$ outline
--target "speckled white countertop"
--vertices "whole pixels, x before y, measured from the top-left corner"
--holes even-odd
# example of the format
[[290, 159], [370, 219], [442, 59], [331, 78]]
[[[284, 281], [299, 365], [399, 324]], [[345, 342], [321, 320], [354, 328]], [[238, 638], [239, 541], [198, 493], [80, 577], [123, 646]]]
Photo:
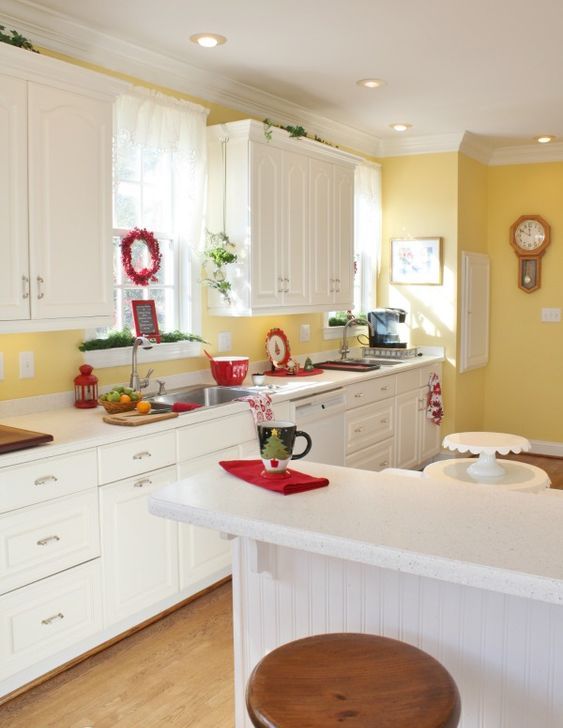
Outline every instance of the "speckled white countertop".
[[247, 484], [226, 473], [217, 465], [198, 475], [165, 487], [151, 497], [149, 508], [154, 514], [274, 544], [546, 602], [563, 605], [563, 500], [547, 496], [495, 491], [485, 492], [469, 484], [452, 486], [434, 479], [385, 474], [306, 462], [301, 462], [298, 469], [311, 474], [328, 476], [330, 487], [286, 497]]
[[[234, 402], [218, 407], [197, 409], [174, 419], [165, 420], [135, 428], [110, 425], [103, 421], [104, 410], [100, 407], [89, 410], [79, 410], [73, 407], [67, 407], [6, 417], [5, 412], [10, 410], [8, 404], [2, 401], [0, 409], [2, 413], [0, 420], [3, 425], [52, 434], [55, 440], [48, 444], [0, 455], [0, 468], [110, 443], [131, 438], [194, 424], [248, 409], [247, 403]], [[422, 356], [393, 367], [387, 367], [361, 374], [343, 371], [325, 372], [321, 375], [309, 377], [267, 377], [267, 383], [278, 386], [276, 390], [270, 393], [274, 402], [293, 400], [365, 380], [387, 376], [442, 360], [442, 356]], [[210, 385], [215, 385], [207, 371], [198, 383]], [[251, 386], [250, 376], [243, 386]], [[266, 391], [262, 388], [253, 388], [257, 391]]]

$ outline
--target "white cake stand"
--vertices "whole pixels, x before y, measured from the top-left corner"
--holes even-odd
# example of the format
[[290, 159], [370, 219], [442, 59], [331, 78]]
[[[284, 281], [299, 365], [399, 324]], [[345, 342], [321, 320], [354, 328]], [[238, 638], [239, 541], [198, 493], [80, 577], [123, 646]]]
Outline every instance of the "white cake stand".
[[443, 447], [463, 453], [469, 452], [480, 457], [467, 467], [468, 474], [477, 478], [491, 478], [503, 476], [506, 472], [496, 459], [496, 452], [506, 456], [509, 452], [518, 453], [531, 450], [531, 444], [526, 438], [512, 434], [485, 432], [466, 432], [447, 435], [443, 441]]

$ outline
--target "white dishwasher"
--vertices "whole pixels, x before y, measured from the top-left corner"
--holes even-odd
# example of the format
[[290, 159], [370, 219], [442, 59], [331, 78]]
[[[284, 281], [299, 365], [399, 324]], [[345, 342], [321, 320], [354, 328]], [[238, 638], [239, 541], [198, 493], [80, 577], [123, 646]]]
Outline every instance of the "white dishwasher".
[[291, 418], [296, 424], [298, 430], [304, 430], [312, 437], [312, 449], [304, 459], [316, 462], [337, 465], [345, 465], [345, 396], [343, 388], [291, 401]]

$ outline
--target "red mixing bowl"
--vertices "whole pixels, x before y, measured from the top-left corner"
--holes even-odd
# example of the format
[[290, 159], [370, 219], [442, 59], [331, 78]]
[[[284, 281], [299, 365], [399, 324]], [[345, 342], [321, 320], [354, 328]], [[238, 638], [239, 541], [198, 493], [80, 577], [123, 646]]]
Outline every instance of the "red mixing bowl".
[[211, 373], [218, 385], [225, 386], [229, 386], [240, 385], [243, 381], [248, 371], [249, 365], [249, 361], [248, 357], [215, 357], [210, 361]]

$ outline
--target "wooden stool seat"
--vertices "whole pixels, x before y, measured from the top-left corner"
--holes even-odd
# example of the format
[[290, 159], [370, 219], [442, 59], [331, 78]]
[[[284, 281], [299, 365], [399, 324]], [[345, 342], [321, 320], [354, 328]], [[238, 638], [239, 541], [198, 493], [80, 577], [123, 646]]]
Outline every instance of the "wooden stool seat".
[[460, 715], [460, 699], [456, 684], [446, 669], [434, 658], [417, 648], [399, 641], [379, 636], [346, 633], [314, 636], [283, 645], [264, 657], [255, 668], [248, 682], [246, 697], [248, 712], [255, 728], [383, 728], [456, 728]]

